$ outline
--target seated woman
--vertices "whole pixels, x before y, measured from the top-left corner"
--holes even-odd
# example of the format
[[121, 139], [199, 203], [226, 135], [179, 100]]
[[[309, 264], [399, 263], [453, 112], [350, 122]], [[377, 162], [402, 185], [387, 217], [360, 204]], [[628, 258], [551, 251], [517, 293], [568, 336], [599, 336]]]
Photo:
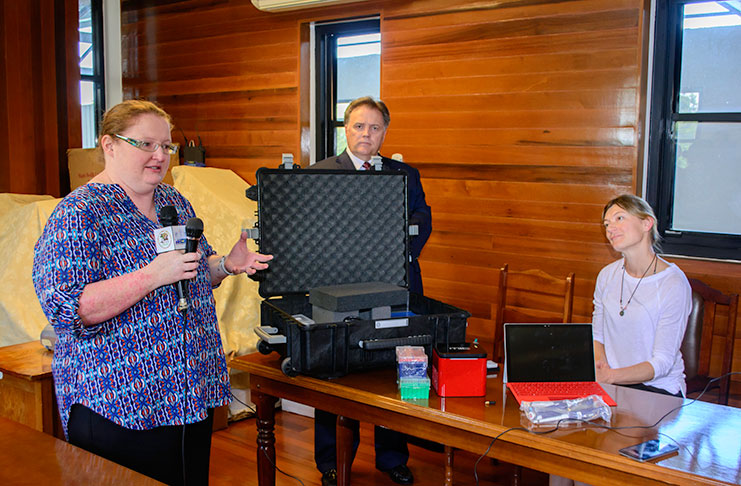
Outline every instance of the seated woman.
[[684, 365], [680, 350], [691, 307], [691, 288], [683, 272], [674, 264], [665, 261], [657, 255], [659, 236], [656, 226], [656, 218], [650, 206], [641, 198], [630, 194], [620, 196], [610, 201], [603, 210], [603, 221], [607, 238], [614, 249], [624, 257], [604, 267], [598, 275], [594, 295], [593, 323], [597, 380], [603, 383], [625, 385], [656, 392], [680, 396], [686, 393]]
[[[659, 236], [653, 210], [644, 200], [634, 195], [626, 194], [612, 200], [604, 207], [602, 217], [608, 241], [624, 257], [603, 268], [598, 275], [594, 295], [593, 328], [596, 374], [598, 382], [622, 385], [665, 394], [683, 396], [686, 392], [684, 365], [680, 350], [691, 307], [691, 288], [683, 272], [674, 264], [665, 261], [657, 255]], [[550, 475], [549, 486], [583, 485], [566, 478]]]

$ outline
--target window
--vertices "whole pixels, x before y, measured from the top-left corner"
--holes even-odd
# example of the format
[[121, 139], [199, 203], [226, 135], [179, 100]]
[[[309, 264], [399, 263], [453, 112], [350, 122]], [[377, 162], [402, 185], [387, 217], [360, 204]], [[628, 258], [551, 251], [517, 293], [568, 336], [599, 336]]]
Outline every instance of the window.
[[96, 143], [99, 122], [102, 118], [104, 103], [103, 36], [103, 23], [102, 0], [79, 0], [79, 40], [81, 111], [83, 148], [93, 148]]
[[656, 37], [649, 149], [648, 198], [657, 212], [660, 232], [664, 238], [664, 252], [672, 254], [717, 258], [741, 259], [741, 121], [741, 91], [738, 87], [741, 72], [741, 1], [673, 1], [657, 2]]
[[318, 160], [341, 153], [346, 147], [344, 128], [344, 110], [352, 99], [364, 96], [380, 97], [380, 21], [376, 19], [316, 25], [315, 29], [316, 49], [316, 118], [317, 126], [316, 155]]

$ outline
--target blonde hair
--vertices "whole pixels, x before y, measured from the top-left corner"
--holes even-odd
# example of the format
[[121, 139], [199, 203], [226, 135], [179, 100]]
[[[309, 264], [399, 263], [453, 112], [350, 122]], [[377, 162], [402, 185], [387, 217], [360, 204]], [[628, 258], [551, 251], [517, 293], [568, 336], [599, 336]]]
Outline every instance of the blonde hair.
[[653, 223], [650, 234], [652, 246], [658, 254], [661, 250], [661, 237], [658, 231], [657, 224], [657, 219], [653, 210], [649, 204], [644, 199], [632, 194], [623, 194], [609, 201], [605, 206], [602, 213], [602, 220], [604, 221], [607, 212], [612, 206], [617, 206], [642, 220], [652, 219]]
[[102, 137], [106, 135], [113, 136], [124, 131], [132, 125], [137, 117], [144, 114], [153, 114], [162, 117], [167, 123], [172, 130], [172, 120], [169, 114], [163, 110], [160, 106], [153, 102], [145, 100], [126, 100], [112, 107], [104, 113], [99, 132], [98, 145], [101, 146]]

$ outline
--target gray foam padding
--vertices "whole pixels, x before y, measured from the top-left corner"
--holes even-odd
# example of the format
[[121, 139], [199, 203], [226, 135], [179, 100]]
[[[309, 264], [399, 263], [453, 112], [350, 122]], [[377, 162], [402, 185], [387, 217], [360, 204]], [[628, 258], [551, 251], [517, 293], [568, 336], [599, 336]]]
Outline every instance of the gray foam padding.
[[268, 269], [260, 274], [260, 294], [264, 297], [308, 292], [312, 288], [338, 284], [377, 281], [407, 287], [408, 248], [406, 194], [406, 174], [402, 172], [294, 170], [261, 169], [257, 171], [259, 242], [260, 252], [275, 255]]
[[387, 306], [406, 305], [407, 301], [407, 290], [398, 286], [382, 282], [369, 282], [365, 283], [359, 283], [319, 287], [310, 290], [309, 301], [313, 305], [337, 312], [343, 312]]

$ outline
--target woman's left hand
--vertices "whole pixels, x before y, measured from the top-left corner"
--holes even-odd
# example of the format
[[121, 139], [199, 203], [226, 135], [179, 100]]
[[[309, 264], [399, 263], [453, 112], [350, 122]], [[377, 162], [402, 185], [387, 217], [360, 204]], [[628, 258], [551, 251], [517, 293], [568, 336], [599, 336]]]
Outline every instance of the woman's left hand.
[[266, 255], [248, 250], [246, 242], [247, 242], [248, 235], [246, 231], [242, 231], [240, 239], [235, 244], [226, 258], [225, 266], [230, 271], [236, 274], [245, 273], [249, 275], [253, 274], [258, 270], [263, 270], [268, 268], [267, 262], [273, 259], [273, 255]]

